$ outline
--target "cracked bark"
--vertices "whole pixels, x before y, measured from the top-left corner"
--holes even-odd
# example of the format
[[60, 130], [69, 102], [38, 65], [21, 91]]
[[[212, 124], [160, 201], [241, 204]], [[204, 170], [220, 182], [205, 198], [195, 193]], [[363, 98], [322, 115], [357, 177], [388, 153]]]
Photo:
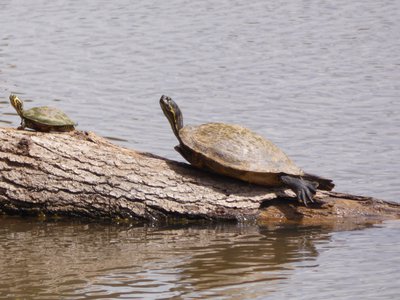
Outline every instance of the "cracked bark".
[[202, 219], [251, 220], [266, 222], [299, 222], [306, 223], [343, 222], [343, 220], [379, 220], [400, 217], [400, 205], [370, 198], [332, 192], [318, 191], [316, 197], [323, 204], [307, 208], [297, 205], [290, 190], [268, 188], [249, 184], [196, 169], [186, 164], [169, 160], [147, 153], [141, 153], [114, 145], [92, 133], [77, 131], [69, 133], [44, 133], [28, 131], [21, 131], [9, 128], [0, 128], [0, 211], [5, 213], [32, 214], [42, 213], [49, 215], [82, 216], [93, 218], [127, 218], [148, 221], [158, 221], [170, 218], [198, 218]]

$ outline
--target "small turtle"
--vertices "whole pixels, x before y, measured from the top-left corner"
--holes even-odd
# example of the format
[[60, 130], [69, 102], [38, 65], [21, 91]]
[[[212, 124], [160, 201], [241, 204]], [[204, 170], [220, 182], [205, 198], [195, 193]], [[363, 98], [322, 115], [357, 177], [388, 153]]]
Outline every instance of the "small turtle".
[[296, 193], [298, 201], [306, 205], [310, 202], [314, 202], [313, 197], [317, 188], [331, 191], [334, 186], [332, 180], [305, 173], [290, 160], [285, 153], [270, 141], [242, 126], [219, 123], [209, 123], [196, 126], [183, 126], [183, 116], [178, 106], [170, 97], [162, 96], [160, 100], [160, 105], [172, 128], [179, 142], [175, 148], [188, 162], [197, 167], [252, 183], [274, 187], [285, 186], [292, 189]]
[[16, 95], [11, 94], [9, 98], [12, 105], [17, 112], [21, 119], [21, 126], [17, 129], [24, 129], [25, 127], [44, 132], [57, 131], [63, 132], [68, 131], [73, 131], [76, 124], [62, 111], [56, 108], [49, 107], [45, 106], [32, 108], [28, 110], [23, 110], [23, 101], [19, 99]]

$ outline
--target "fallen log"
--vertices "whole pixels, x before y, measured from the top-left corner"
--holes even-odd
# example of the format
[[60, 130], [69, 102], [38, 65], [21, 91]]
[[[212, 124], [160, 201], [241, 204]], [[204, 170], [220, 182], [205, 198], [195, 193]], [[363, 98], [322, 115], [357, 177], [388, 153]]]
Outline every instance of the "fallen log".
[[265, 223], [290, 222], [313, 224], [319, 224], [329, 222], [372, 221], [400, 218], [400, 204], [387, 202], [371, 198], [318, 190], [316, 198], [321, 204], [305, 207], [298, 204], [292, 191], [282, 188], [271, 189], [212, 174], [195, 168], [187, 164], [173, 161], [147, 153], [142, 153], [117, 146], [91, 132], [75, 131], [67, 133], [46, 133], [6, 128], [0, 128], [0, 211], [9, 214], [38, 214], [112, 219], [124, 219], [153, 222], [175, 219], [196, 219], [257, 221]]

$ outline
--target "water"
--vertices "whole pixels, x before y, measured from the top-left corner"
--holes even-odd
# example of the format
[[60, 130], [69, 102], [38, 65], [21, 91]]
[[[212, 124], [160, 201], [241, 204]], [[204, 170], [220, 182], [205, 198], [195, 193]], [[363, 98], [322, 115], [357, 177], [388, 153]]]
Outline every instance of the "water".
[[400, 222], [389, 222], [382, 226], [369, 227], [363, 231], [349, 231], [332, 234], [332, 228], [288, 226], [258, 228], [253, 226], [226, 225], [154, 228], [146, 227], [132, 227], [64, 222], [44, 222], [7, 218], [0, 218], [1, 253], [0, 294], [3, 298], [26, 297], [30, 299], [97, 299], [101, 298], [112, 299], [210, 299], [324, 299], [353, 299], [357, 297], [365, 299], [394, 299], [398, 292], [399, 268], [400, 258], [397, 254], [400, 244], [399, 232]]
[[[288, 1], [208, 1], [194, 2], [179, 0], [134, 2], [130, 1], [25, 1], [0, 1], [0, 126], [17, 126], [19, 121], [7, 99], [11, 91], [26, 100], [26, 106], [51, 105], [61, 108], [79, 123], [79, 129], [91, 130], [124, 146], [179, 160], [183, 160], [172, 148], [177, 142], [157, 103], [161, 94], [169, 95], [180, 105], [187, 123], [218, 121], [242, 124], [271, 139], [307, 171], [333, 178], [339, 191], [399, 201], [400, 137], [400, 33], [398, 1], [336, 1], [332, 2]], [[233, 226], [167, 229], [125, 228], [102, 225], [61, 222], [43, 223], [38, 221], [3, 218], [0, 222], [1, 255], [0, 296], [4, 298], [130, 298], [135, 294], [139, 298], [256, 298], [321, 298], [337, 296], [343, 299], [358, 297], [393, 299], [400, 291], [396, 284], [400, 270], [397, 255], [400, 244], [397, 221], [363, 230], [336, 232], [331, 228], [296, 228], [273, 229]]]

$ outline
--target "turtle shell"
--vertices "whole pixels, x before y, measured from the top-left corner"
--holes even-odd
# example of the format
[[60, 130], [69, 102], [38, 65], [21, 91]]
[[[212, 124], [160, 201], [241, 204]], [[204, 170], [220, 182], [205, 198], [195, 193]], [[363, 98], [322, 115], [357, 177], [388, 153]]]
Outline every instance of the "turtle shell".
[[56, 108], [44, 106], [41, 107], [37, 107], [24, 111], [23, 116], [27, 120], [43, 125], [58, 127], [59, 126], [74, 126], [75, 122], [70, 119], [64, 112]]
[[285, 153], [270, 141], [248, 129], [238, 125], [233, 125], [221, 123], [208, 123], [197, 126], [185, 126], [179, 132], [179, 136], [181, 140], [181, 149], [178, 149], [189, 162], [201, 168], [206, 168], [215, 172], [255, 183], [267, 185], [280, 185], [278, 175], [283, 173], [292, 175], [301, 176], [305, 173], [291, 161]]

